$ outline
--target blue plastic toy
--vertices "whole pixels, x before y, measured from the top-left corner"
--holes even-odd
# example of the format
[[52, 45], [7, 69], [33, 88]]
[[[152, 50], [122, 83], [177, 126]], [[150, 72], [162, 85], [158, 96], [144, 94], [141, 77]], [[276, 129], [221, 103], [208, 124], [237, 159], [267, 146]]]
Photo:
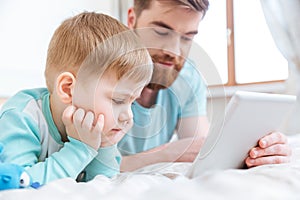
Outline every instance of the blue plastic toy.
[[[39, 188], [40, 184], [36, 182], [33, 183], [31, 178], [29, 174], [26, 172], [25, 168], [20, 166], [16, 164], [8, 163], [4, 163], [0, 161], [0, 191], [3, 190], [11, 189], [26, 188], [30, 187], [35, 188]], [[3, 147], [0, 143], [0, 155], [2, 151]]]

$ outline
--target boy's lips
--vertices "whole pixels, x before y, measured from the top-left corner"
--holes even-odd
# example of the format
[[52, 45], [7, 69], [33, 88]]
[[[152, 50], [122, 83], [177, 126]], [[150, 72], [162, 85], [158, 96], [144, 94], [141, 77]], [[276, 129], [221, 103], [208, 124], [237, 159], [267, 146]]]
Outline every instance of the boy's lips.
[[108, 137], [112, 137], [113, 136], [114, 138], [115, 135], [124, 134], [124, 133], [123, 129], [115, 128], [117, 129], [111, 129], [108, 133], [104, 134]]
[[122, 129], [112, 129], [113, 132], [117, 132], [122, 131]]

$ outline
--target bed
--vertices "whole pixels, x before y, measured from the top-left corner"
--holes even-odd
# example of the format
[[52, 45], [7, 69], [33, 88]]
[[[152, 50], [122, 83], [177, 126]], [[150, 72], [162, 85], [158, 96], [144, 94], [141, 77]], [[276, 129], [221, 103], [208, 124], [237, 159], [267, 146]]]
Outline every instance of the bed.
[[123, 173], [111, 179], [98, 175], [92, 181], [85, 183], [78, 183], [69, 178], [54, 181], [37, 189], [6, 190], [0, 192], [0, 200], [46, 199], [65, 200], [66, 198], [74, 200], [89, 199], [120, 199], [124, 200], [128, 199], [132, 200], [139, 199], [147, 200], [160, 199], [218, 199], [262, 199], [266, 200], [270, 199], [274, 200], [279, 199], [287, 200], [296, 199], [300, 199], [300, 135], [289, 136], [289, 141], [293, 149], [293, 152], [290, 163], [277, 165], [266, 165], [245, 170], [237, 169], [233, 169], [220, 171], [208, 172], [197, 178], [189, 179], [184, 175], [192, 163], [158, 163], [130, 173]]

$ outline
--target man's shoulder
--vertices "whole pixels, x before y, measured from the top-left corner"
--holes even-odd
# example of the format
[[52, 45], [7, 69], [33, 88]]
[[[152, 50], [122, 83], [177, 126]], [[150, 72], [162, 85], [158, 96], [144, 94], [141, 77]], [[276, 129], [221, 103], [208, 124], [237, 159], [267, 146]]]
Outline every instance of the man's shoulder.
[[182, 69], [180, 73], [179, 72], [179, 76], [184, 78], [185, 79], [189, 80], [189, 82], [192, 81], [200, 82], [202, 79], [201, 73], [200, 72], [195, 63], [191, 60], [186, 60]]
[[174, 88], [178, 87], [182, 89], [179, 90], [181, 90], [185, 87], [187, 87], [194, 90], [200, 88], [205, 87], [205, 82], [201, 74], [194, 63], [190, 60], [187, 60], [184, 65], [177, 78], [172, 86]]

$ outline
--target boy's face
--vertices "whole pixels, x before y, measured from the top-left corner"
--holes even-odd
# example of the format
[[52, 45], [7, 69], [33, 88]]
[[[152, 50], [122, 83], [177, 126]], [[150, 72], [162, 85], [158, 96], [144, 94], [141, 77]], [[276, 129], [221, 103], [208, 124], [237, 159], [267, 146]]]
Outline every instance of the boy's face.
[[140, 96], [142, 89], [145, 85], [145, 83], [137, 83], [134, 81], [127, 79], [127, 78], [119, 80], [114, 76], [110, 76], [107, 74], [102, 76], [99, 80], [93, 81], [95, 82], [89, 80], [89, 83], [84, 85], [76, 83], [76, 89], [73, 96], [73, 104], [77, 107], [83, 108], [87, 111], [93, 111], [96, 117], [100, 114], [104, 114], [104, 127], [102, 132], [102, 136], [101, 147], [110, 146], [117, 143], [132, 126], [133, 124], [133, 116], [131, 106], [134, 100]]
[[149, 9], [143, 10], [137, 20], [133, 10], [128, 16], [128, 26], [131, 28], [135, 28], [137, 33], [145, 44], [148, 49], [153, 61], [155, 64], [155, 68], [151, 82], [155, 84], [160, 89], [168, 87], [173, 83], [182, 67], [187, 56], [192, 43], [193, 38], [198, 32], [198, 26], [202, 17], [202, 13], [190, 10], [184, 7], [171, 5], [168, 3], [162, 3], [158, 1], [153, 1]]

